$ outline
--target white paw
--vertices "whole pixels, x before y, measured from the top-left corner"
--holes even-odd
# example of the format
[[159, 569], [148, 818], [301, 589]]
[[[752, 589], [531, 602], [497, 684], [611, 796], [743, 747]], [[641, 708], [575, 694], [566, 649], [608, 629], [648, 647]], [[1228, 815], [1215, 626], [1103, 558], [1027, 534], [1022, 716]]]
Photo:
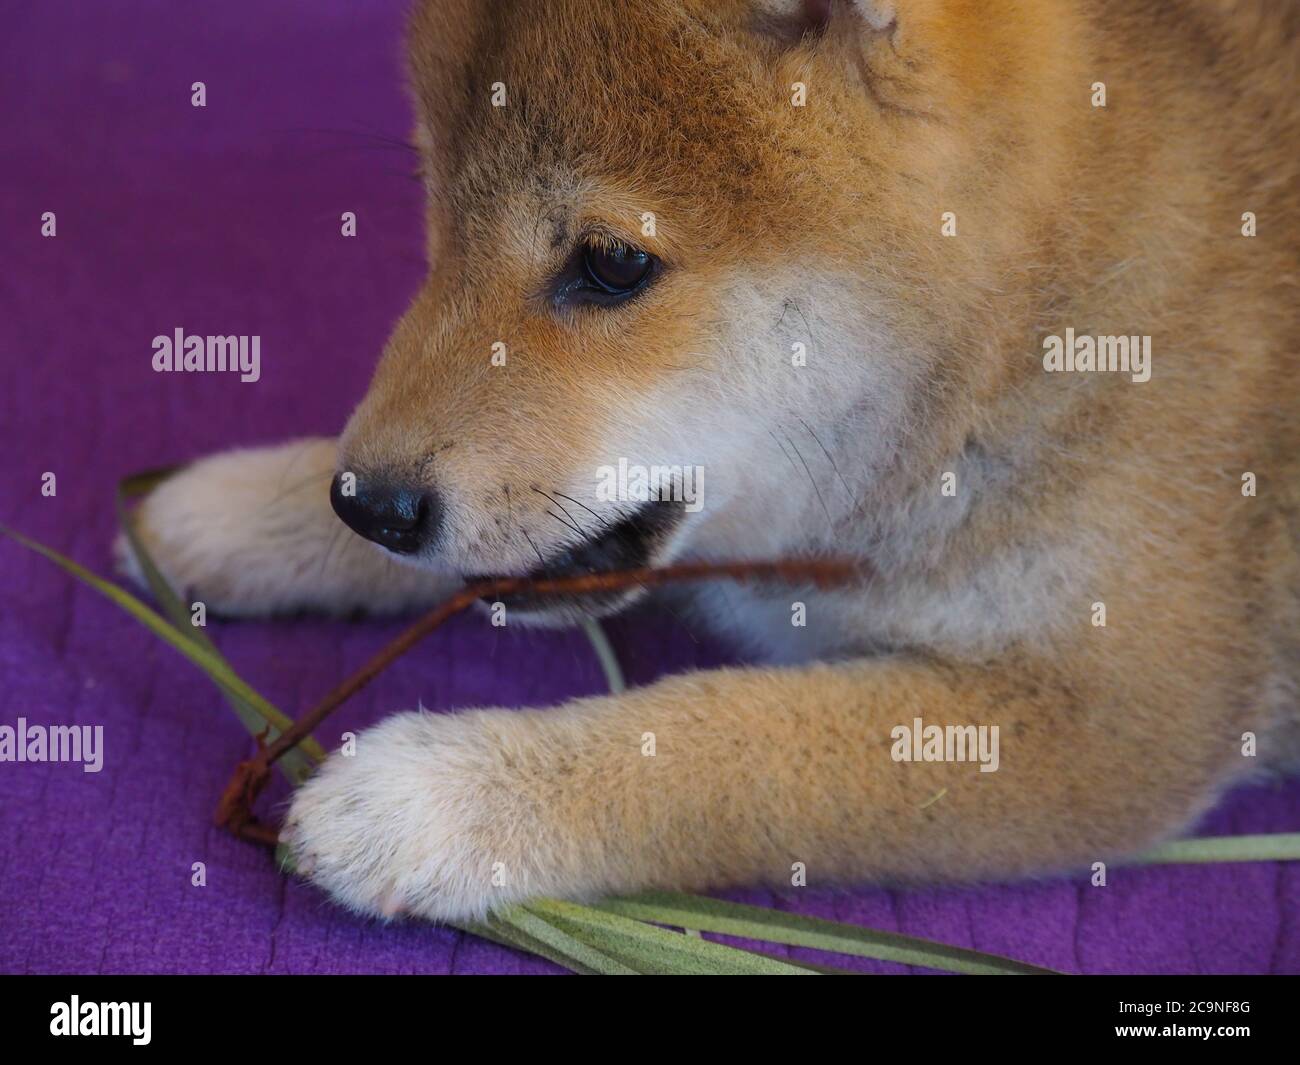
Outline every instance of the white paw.
[[[233, 451], [210, 456], [189, 466], [159, 485], [135, 510], [134, 526], [152, 560], [178, 593], [218, 614], [245, 616], [302, 610], [342, 613], [358, 610], [377, 612], [415, 608], [435, 601], [449, 589], [447, 579], [401, 566], [355, 535], [334, 515], [328, 498], [337, 447], [332, 439], [308, 439], [274, 447]], [[118, 568], [141, 586], [146, 586], [140, 566], [123, 534], [113, 546]]]
[[344, 905], [363, 914], [385, 917], [411, 915], [436, 920], [478, 920], [491, 910], [539, 893], [533, 870], [538, 835], [530, 825], [535, 807], [524, 801], [513, 784], [496, 723], [512, 731], [511, 713], [491, 712], [439, 715], [420, 712], [399, 714], [357, 737], [354, 755], [335, 754], [295, 793], [282, 835], [297, 870]]

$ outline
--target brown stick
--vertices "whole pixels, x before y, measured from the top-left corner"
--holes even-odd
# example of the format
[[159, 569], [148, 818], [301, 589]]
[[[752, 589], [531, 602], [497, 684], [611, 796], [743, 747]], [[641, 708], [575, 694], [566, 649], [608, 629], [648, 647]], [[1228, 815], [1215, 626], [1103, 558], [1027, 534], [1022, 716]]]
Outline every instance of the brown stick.
[[789, 561], [732, 563], [698, 563], [542, 579], [523, 577], [490, 579], [468, 584], [399, 635], [270, 744], [262, 747], [254, 758], [240, 763], [222, 796], [215, 817], [216, 823], [243, 838], [274, 845], [277, 837], [275, 830], [258, 822], [251, 808], [268, 781], [272, 764], [312, 733], [328, 716], [387, 667], [451, 617], [466, 610], [481, 598], [523, 594], [543, 596], [578, 595], [709, 579], [754, 580], [775, 580], [787, 583], [809, 582], [824, 588], [866, 578], [871, 571], [864, 563], [845, 560]]

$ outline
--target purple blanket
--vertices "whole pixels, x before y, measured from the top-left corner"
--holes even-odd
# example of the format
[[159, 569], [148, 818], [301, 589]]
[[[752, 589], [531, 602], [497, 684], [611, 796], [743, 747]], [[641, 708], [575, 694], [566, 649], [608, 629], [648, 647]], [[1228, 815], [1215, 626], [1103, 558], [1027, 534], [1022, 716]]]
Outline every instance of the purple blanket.
[[[115, 481], [123, 474], [229, 447], [336, 431], [363, 391], [384, 337], [421, 279], [420, 193], [412, 156], [387, 138], [406, 138], [408, 113], [400, 85], [401, 0], [239, 0], [199, 6], [164, 0], [47, 1], [10, 7], [0, 45], [0, 349], [4, 474], [0, 520], [108, 573]], [[313, 888], [280, 877], [266, 853], [212, 828], [211, 812], [234, 764], [251, 750], [247, 734], [201, 674], [110, 604], [11, 541], [0, 548], [0, 723], [102, 725], [103, 771], [86, 774], [79, 765], [0, 763], [0, 970], [11, 972], [552, 972], [552, 965], [442, 927], [364, 922], [335, 907]], [[962, 890], [738, 893], [736, 898], [933, 938], [1072, 972], [1300, 972], [1300, 865], [1260, 864], [1113, 869], [1105, 889], [1081, 879]], [[418, 701], [441, 711], [487, 704], [546, 704], [602, 689], [601, 673], [583, 636], [494, 629], [478, 618], [460, 618], [379, 679], [325, 726], [322, 742]], [[277, 704], [297, 714], [394, 635], [400, 623], [305, 620], [210, 624], [208, 631], [244, 676]], [[152, 372], [151, 338], [174, 331], [261, 335], [262, 380]], [[632, 681], [721, 660], [726, 651], [675, 624], [646, 614], [611, 624], [611, 637]], [[1239, 790], [1201, 826], [1204, 833], [1294, 831], [1300, 824], [1300, 785]], [[357, 213], [357, 238], [340, 238], [341, 212]], [[190, 106], [195, 81], [206, 83], [206, 108]], [[43, 213], [55, 213], [56, 236], [41, 236]], [[206, 886], [192, 886], [193, 863], [206, 863]], [[43, 474], [55, 473], [56, 494], [42, 495]], [[898, 971], [900, 966], [859, 962], [864, 971]]]

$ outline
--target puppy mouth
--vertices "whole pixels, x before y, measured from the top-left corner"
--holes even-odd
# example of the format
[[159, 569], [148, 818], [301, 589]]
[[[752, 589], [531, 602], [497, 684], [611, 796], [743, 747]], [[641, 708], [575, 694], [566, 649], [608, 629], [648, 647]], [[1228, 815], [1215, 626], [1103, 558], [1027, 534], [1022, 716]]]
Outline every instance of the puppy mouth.
[[[528, 572], [524, 579], [536, 580], [564, 578], [644, 568], [650, 565], [683, 517], [684, 509], [680, 502], [652, 501], [643, 504], [631, 514], [615, 523], [606, 525], [582, 541], [562, 549]], [[482, 597], [486, 603], [503, 602], [508, 609], [555, 612], [560, 607], [563, 613], [585, 615], [611, 613], [637, 596], [638, 589], [620, 589], [579, 595], [534, 595], [527, 592]]]

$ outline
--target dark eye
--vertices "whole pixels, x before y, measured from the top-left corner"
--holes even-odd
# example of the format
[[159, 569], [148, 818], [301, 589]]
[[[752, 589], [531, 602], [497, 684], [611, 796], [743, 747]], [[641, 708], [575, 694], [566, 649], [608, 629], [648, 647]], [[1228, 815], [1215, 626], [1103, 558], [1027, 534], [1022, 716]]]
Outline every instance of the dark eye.
[[563, 270], [552, 281], [548, 296], [557, 307], [587, 306], [612, 307], [632, 298], [645, 289], [660, 271], [662, 263], [655, 256], [625, 242], [600, 234], [589, 236], [574, 249]]
[[582, 250], [581, 265], [585, 280], [592, 287], [607, 294], [617, 296], [629, 295], [642, 285], [651, 273], [655, 261], [652, 256], [641, 250], [619, 242], [603, 243], [587, 243]]

